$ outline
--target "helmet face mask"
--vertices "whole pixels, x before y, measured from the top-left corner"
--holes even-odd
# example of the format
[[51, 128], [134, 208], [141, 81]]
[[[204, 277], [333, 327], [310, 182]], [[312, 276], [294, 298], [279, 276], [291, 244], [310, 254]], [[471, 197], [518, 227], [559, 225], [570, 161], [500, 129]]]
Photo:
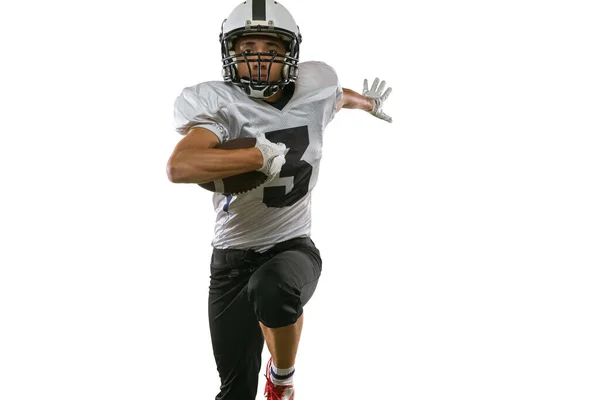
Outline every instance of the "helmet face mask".
[[[289, 12], [282, 6], [273, 0], [248, 0], [237, 7], [223, 23], [220, 38], [221, 45], [223, 76], [224, 80], [240, 87], [251, 97], [259, 99], [264, 99], [271, 96], [288, 84], [295, 81], [298, 77], [299, 47], [302, 39], [298, 28]], [[275, 37], [283, 41], [286, 47], [286, 53], [245, 51], [241, 52], [235, 52], [235, 44], [241, 37], [250, 36]], [[248, 71], [252, 71], [250, 63], [258, 65], [258, 77], [247, 76], [241, 76], [238, 67], [244, 63]], [[256, 8], [260, 9], [260, 4], [267, 10], [260, 15], [267, 20], [251, 20], [255, 15]], [[275, 64], [282, 64], [281, 76], [273, 78], [271, 73]], [[266, 74], [266, 79], [262, 77]]]

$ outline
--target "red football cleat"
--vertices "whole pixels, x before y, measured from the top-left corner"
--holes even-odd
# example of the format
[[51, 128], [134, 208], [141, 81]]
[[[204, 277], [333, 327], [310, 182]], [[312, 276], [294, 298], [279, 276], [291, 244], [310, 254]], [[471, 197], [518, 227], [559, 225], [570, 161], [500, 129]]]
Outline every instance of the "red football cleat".
[[270, 373], [272, 361], [272, 358], [270, 358], [267, 364], [266, 373], [266, 378], [267, 380], [264, 393], [267, 399], [268, 400], [294, 400], [294, 390], [293, 386], [278, 386], [274, 385], [270, 378], [271, 374]]

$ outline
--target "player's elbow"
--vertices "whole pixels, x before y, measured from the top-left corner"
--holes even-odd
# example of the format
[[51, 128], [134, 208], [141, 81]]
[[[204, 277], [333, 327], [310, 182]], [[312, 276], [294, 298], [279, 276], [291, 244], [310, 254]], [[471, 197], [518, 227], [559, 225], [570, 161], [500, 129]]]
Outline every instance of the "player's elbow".
[[173, 183], [197, 183], [199, 184], [207, 182], [211, 180], [206, 171], [197, 169], [197, 167], [193, 167], [185, 160], [180, 159], [176, 157], [171, 157], [167, 163], [166, 170], [168, 179]]
[[179, 181], [179, 177], [177, 168], [170, 161], [167, 163], [166, 170], [167, 176], [169, 180], [173, 183], [180, 183]]
[[186, 176], [185, 169], [181, 163], [176, 160], [173, 156], [167, 161], [166, 171], [168, 179], [173, 183], [186, 183]]

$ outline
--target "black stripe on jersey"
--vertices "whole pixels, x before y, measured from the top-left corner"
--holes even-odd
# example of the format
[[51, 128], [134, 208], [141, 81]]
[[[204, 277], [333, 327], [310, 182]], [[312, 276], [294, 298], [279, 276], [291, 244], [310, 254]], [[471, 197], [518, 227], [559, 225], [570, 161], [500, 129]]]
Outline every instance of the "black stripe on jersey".
[[265, 21], [266, 19], [266, 1], [264, 0], [252, 0], [252, 19], [255, 20]]

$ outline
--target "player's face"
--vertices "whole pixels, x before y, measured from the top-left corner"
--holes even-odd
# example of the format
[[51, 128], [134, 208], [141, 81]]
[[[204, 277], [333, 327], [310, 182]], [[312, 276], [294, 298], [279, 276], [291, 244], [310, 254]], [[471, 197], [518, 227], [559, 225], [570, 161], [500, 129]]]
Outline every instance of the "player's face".
[[[274, 62], [270, 64], [270, 58], [266, 61], [262, 61], [263, 57], [261, 54], [261, 62], [259, 63], [256, 57], [248, 56], [249, 63], [243, 62], [238, 65], [238, 72], [242, 78], [252, 78], [252, 80], [259, 80], [266, 81], [269, 74], [269, 64], [271, 66], [269, 81], [279, 81], [282, 77], [282, 71], [284, 64]], [[237, 41], [234, 50], [237, 53], [250, 52], [286, 54], [286, 49], [285, 42], [279, 38], [264, 36], [246, 36]], [[275, 60], [283, 61], [282, 57], [276, 57]], [[248, 64], [251, 66], [249, 71]], [[259, 65], [260, 63], [260, 75], [259, 72]]]

